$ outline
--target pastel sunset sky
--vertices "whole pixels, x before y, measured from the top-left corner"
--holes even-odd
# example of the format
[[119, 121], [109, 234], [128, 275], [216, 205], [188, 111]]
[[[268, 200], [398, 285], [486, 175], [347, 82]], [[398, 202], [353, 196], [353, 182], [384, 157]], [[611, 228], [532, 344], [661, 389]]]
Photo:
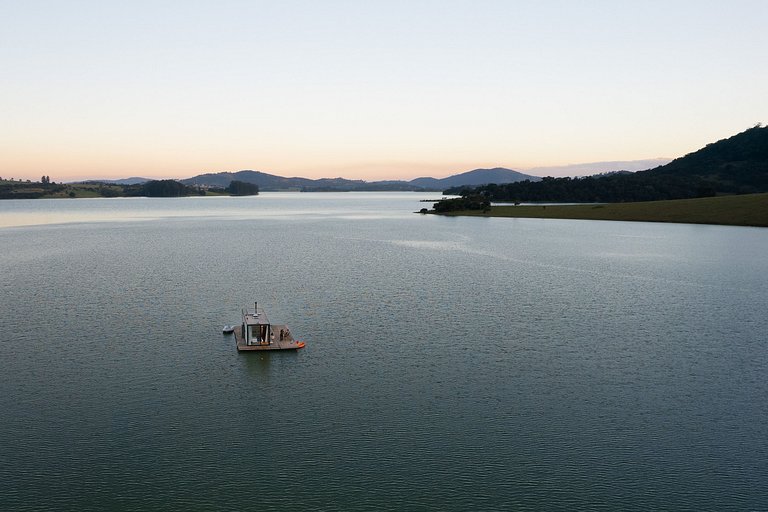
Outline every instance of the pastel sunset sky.
[[577, 163], [679, 156], [768, 120], [768, 0], [526, 1], [502, 0], [271, 1], [219, 0], [87, 1], [0, 0], [0, 176], [37, 180], [45, 173], [55, 181], [122, 177], [183, 178], [206, 172], [252, 169], [285, 176], [408, 179], [426, 175], [441, 177], [475, 168], [502, 166], [518, 170]]

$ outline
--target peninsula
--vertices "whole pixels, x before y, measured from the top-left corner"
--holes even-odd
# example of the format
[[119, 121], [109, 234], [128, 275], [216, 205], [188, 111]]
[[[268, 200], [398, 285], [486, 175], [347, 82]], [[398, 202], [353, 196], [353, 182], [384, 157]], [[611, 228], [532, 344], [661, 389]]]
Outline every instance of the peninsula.
[[443, 213], [449, 216], [471, 216], [525, 218], [599, 220], [661, 222], [768, 227], [768, 193], [739, 195], [704, 198], [624, 203], [566, 205], [506, 205], [492, 206], [486, 209], [460, 210]]
[[632, 173], [626, 172], [576, 178], [558, 178], [546, 177], [537, 182], [525, 181], [511, 184], [445, 189], [444, 194], [461, 196], [436, 202], [430, 212], [423, 208], [422, 213], [506, 217], [521, 217], [695, 223], [753, 226], [768, 226], [768, 128], [758, 125], [741, 133], [714, 143], [657, 168]]

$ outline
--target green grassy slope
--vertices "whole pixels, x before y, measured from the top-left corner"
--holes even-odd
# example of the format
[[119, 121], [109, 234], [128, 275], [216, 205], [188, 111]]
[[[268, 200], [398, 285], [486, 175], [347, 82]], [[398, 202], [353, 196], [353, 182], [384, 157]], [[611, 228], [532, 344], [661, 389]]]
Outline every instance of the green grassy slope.
[[452, 212], [446, 215], [459, 215], [497, 217], [577, 219], [689, 223], [768, 227], [768, 193], [757, 194], [726, 196], [707, 198], [625, 203], [543, 206], [493, 206], [488, 214], [481, 211], [468, 211]]

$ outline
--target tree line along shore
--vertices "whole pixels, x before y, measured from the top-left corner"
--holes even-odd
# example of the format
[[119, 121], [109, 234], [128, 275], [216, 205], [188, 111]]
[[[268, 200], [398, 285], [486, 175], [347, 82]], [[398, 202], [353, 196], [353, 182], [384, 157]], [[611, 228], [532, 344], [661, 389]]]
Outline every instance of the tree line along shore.
[[260, 194], [258, 185], [234, 180], [225, 188], [187, 186], [175, 180], [153, 180], [140, 184], [129, 185], [99, 182], [75, 183], [55, 183], [47, 176], [43, 176], [39, 182], [0, 179], [0, 199], [74, 198], [119, 197], [179, 197], [217, 195], [229, 195], [242, 196]]
[[482, 209], [456, 210], [442, 213], [449, 216], [467, 216], [558, 219], [663, 222], [768, 227], [768, 193], [646, 202], [593, 204], [563, 205], [509, 205], [489, 206]]

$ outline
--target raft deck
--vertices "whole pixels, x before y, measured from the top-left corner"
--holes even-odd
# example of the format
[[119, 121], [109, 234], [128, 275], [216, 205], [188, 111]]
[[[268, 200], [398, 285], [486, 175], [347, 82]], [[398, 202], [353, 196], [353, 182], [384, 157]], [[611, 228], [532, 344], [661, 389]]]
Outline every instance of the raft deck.
[[305, 346], [294, 339], [290, 332], [280, 340], [280, 330], [287, 331], [288, 329], [286, 325], [272, 324], [272, 331], [275, 335], [274, 340], [269, 343], [246, 345], [242, 330], [242, 325], [235, 326], [234, 335], [238, 351], [262, 351], [285, 350], [296, 350]]

